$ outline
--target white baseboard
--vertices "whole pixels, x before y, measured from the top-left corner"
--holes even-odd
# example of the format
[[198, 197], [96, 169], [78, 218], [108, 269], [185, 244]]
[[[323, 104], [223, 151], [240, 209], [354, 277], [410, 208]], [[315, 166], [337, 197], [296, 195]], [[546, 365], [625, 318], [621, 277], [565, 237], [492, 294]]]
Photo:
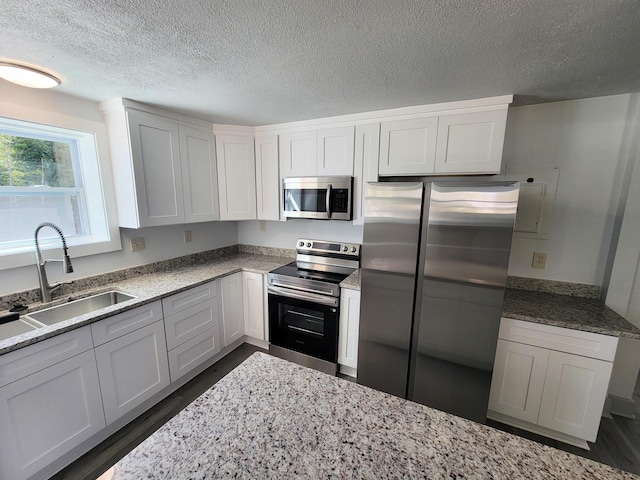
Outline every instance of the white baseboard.
[[636, 409], [636, 405], [634, 400], [629, 398], [625, 398], [609, 394], [607, 400], [605, 407], [605, 411], [610, 414], [621, 416], [626, 418], [635, 419], [637, 418], [635, 414]]
[[518, 428], [543, 436], [569, 444], [583, 449], [589, 451], [590, 448], [586, 440], [533, 424], [489, 410], [487, 413], [487, 418], [492, 420]]

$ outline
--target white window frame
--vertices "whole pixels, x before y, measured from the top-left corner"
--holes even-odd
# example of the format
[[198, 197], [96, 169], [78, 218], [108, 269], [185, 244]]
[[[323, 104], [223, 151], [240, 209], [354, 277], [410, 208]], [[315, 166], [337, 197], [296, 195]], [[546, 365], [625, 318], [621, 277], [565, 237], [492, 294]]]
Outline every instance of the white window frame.
[[[88, 219], [90, 234], [76, 237], [70, 235], [67, 239], [70, 257], [79, 257], [121, 250], [121, 242], [113, 199], [113, 188], [110, 175], [103, 175], [105, 168], [101, 164], [96, 133], [78, 130], [72, 126], [49, 125], [0, 116], [0, 130], [6, 130], [11, 134], [22, 134], [29, 137], [47, 139], [64, 139], [75, 141], [77, 146], [82, 178], [82, 187], [85, 192], [85, 203]], [[4, 249], [0, 248], [0, 270], [35, 264], [35, 245], [31, 242], [27, 245]], [[51, 232], [43, 231], [41, 249], [60, 249], [59, 240], [55, 239], [49, 242], [45, 239]]]

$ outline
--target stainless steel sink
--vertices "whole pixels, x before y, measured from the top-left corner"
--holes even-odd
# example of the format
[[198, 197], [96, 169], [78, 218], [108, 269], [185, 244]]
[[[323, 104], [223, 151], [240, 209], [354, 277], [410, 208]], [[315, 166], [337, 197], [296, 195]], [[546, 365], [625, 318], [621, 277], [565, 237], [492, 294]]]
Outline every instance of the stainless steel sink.
[[112, 290], [53, 307], [28, 314], [22, 317], [28, 322], [34, 324], [38, 323], [45, 326], [51, 325], [74, 317], [80, 315], [93, 312], [137, 297], [120, 291]]

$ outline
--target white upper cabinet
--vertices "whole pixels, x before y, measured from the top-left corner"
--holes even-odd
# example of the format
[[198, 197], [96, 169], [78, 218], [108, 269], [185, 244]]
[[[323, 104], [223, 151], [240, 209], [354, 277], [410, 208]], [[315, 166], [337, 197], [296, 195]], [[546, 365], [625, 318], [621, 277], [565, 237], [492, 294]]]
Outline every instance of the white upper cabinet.
[[380, 175], [421, 175], [434, 172], [436, 145], [436, 135], [438, 124], [438, 117], [427, 117], [381, 123], [379, 171]]
[[316, 150], [317, 138], [316, 131], [299, 132], [283, 134], [279, 136], [280, 142], [280, 174], [282, 178], [291, 177], [295, 177], [316, 176]]
[[318, 130], [317, 135], [317, 152], [316, 175], [321, 176], [339, 175], [350, 176], [354, 175], [354, 127], [348, 125], [347, 127], [331, 128]]
[[134, 228], [215, 220], [219, 219], [216, 165], [211, 124], [123, 99], [116, 99], [101, 104], [108, 130], [114, 178], [115, 194], [118, 209], [119, 227]]
[[380, 123], [358, 125], [355, 130], [354, 186], [353, 203], [353, 223], [362, 225], [364, 222], [364, 185], [368, 182], [374, 182], [378, 181], [378, 163], [380, 143]]
[[505, 108], [500, 110], [440, 116], [438, 120], [437, 146], [435, 160], [435, 172], [444, 174], [477, 173], [499, 173], [501, 168], [502, 154], [505, 133], [507, 110]]
[[180, 151], [181, 155], [184, 200], [185, 222], [191, 223], [218, 220], [220, 215], [218, 198], [217, 169], [214, 137], [212, 132], [179, 124]]
[[248, 220], [257, 218], [256, 209], [256, 170], [254, 144], [253, 136], [218, 134], [216, 138], [216, 147], [218, 171], [218, 179], [220, 202], [220, 220]]
[[255, 141], [256, 177], [256, 188], [257, 218], [261, 220], [279, 220], [280, 216], [280, 191], [278, 145], [278, 135], [268, 135], [266, 136], [256, 136]]
[[349, 126], [280, 134], [280, 163], [281, 177], [331, 176], [333, 175], [352, 176], [354, 171], [354, 126]]
[[[123, 170], [128, 167], [132, 167], [135, 186], [134, 196], [137, 201], [131, 203], [128, 207], [122, 208], [118, 204], [118, 213], [128, 217], [124, 226], [135, 227], [165, 225], [184, 222], [184, 203], [177, 123], [167, 118], [136, 110], [128, 110], [126, 114], [131, 146], [131, 165], [115, 165]], [[123, 172], [117, 171], [113, 182], [118, 183], [123, 179]], [[134, 217], [135, 211], [132, 207], [137, 207], [137, 218]]]

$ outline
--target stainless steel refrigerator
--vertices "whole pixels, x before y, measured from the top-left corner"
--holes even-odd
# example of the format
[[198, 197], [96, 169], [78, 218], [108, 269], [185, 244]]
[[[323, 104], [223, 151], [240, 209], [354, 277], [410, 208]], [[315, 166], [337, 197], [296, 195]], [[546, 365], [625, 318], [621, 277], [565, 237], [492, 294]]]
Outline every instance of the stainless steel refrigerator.
[[362, 254], [361, 305], [358, 363], [358, 383], [483, 423], [486, 419], [487, 408], [519, 191], [518, 182], [437, 182], [433, 183], [370, 183], [365, 186], [365, 218]]

